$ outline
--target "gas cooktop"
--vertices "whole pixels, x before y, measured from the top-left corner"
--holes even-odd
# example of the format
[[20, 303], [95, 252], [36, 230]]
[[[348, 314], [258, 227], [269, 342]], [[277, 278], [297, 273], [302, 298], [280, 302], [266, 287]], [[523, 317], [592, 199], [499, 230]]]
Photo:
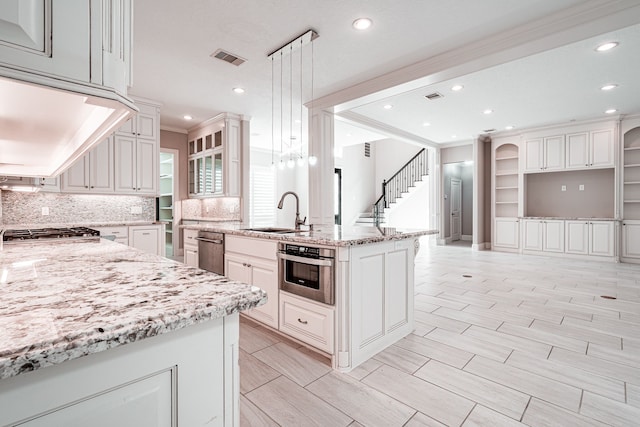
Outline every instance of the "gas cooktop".
[[68, 228], [44, 228], [34, 229], [12, 230], [6, 230], [3, 236], [3, 241], [7, 242], [14, 241], [19, 241], [41, 239], [73, 238], [90, 237], [100, 237], [100, 231], [84, 227], [70, 227]]

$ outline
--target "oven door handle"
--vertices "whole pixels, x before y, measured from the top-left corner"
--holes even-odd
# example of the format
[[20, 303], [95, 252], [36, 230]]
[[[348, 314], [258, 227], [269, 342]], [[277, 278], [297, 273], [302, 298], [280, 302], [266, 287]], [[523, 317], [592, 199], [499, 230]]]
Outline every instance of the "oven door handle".
[[281, 259], [296, 262], [312, 265], [321, 266], [329, 266], [329, 267], [333, 265], [333, 261], [326, 259], [319, 259], [304, 257], [297, 256], [284, 253], [278, 253], [278, 257]]
[[196, 237], [195, 240], [196, 240], [209, 243], [219, 244], [223, 244], [223, 240], [215, 239], [208, 239], [200, 237]]

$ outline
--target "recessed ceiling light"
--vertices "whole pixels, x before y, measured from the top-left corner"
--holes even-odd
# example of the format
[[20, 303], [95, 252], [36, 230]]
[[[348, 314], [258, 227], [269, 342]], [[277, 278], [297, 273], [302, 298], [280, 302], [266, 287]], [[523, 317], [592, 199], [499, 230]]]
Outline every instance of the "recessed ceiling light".
[[353, 135], [351, 133], [347, 133], [346, 135], [347, 137], [351, 137]]
[[514, 129], [514, 126], [510, 125], [505, 127], [506, 130], [510, 130]]
[[184, 120], [191, 120], [194, 118], [190, 115], [185, 115], [183, 116]]
[[600, 45], [596, 48], [596, 51], [601, 52], [607, 51], [614, 48], [618, 46], [619, 43], [617, 42], [608, 42]]
[[365, 30], [369, 28], [372, 24], [372, 20], [368, 18], [359, 18], [352, 22], [353, 29], [354, 28], [358, 30]]
[[234, 90], [233, 91], [237, 94], [241, 94], [245, 92], [246, 91], [242, 88], [240, 87], [236, 87], [232, 89]]
[[487, 109], [483, 111], [483, 114], [488, 115], [493, 113], [493, 110], [491, 109]]
[[427, 127], [431, 125], [429, 122], [424, 122], [422, 125], [422, 126]]
[[453, 91], [459, 91], [463, 89], [465, 87], [462, 85], [457, 84], [451, 87], [452, 92]]
[[604, 112], [607, 114], [612, 114], [617, 112], [619, 110], [615, 109], [608, 109]]
[[456, 136], [455, 134], [450, 137], [452, 138], [457, 138], [457, 134]]
[[608, 91], [613, 89], [617, 87], [619, 85], [615, 84], [607, 84], [609, 85], [602, 86], [600, 89], [604, 91]]
[[393, 105], [389, 104], [387, 104], [383, 106], [383, 108], [388, 110], [393, 108]]

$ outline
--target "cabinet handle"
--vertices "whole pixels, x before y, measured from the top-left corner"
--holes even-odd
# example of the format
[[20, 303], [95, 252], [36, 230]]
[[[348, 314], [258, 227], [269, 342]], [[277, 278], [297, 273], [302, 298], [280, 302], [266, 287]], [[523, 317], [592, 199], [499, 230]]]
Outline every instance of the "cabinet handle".
[[90, 186], [90, 188], [95, 188], [95, 186]]
[[299, 318], [298, 319], [297, 318], [298, 322], [304, 325], [307, 325], [308, 323], [308, 321], [304, 320], [304, 321]]
[[251, 264], [247, 264], [247, 267], [252, 267], [252, 265]]
[[140, 191], [140, 188], [137, 188], [138, 191]]
[[88, 189], [90, 187], [88, 186], [83, 186]]
[[151, 234], [147, 232], [146, 233], [142, 233], [142, 235], [146, 236]]

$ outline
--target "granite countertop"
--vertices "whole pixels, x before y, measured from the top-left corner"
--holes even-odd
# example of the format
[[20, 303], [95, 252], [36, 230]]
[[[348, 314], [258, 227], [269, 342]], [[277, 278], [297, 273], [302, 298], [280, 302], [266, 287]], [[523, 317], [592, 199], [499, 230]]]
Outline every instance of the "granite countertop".
[[158, 335], [257, 306], [266, 301], [266, 294], [261, 289], [155, 255], [102, 239], [91, 239], [84, 242], [67, 243], [5, 244], [0, 259], [0, 380], [27, 372]]
[[182, 228], [217, 232], [234, 235], [275, 240], [330, 246], [350, 246], [361, 245], [385, 241], [399, 240], [433, 234], [437, 234], [438, 230], [425, 230], [403, 229], [383, 227], [355, 226], [344, 226], [330, 225], [324, 226], [314, 225], [314, 231], [308, 231], [308, 226], [302, 226], [302, 230], [298, 232], [280, 233], [272, 233], [247, 230], [247, 228], [261, 228], [242, 223], [228, 224], [210, 224], [181, 225]]
[[21, 229], [31, 229], [54, 228], [83, 227], [104, 227], [127, 226], [137, 226], [152, 225], [167, 224], [167, 221], [125, 221], [103, 222], [66, 223], [47, 223], [31, 224], [27, 223], [21, 224], [8, 224], [0, 226], [2, 228], [14, 230]]

